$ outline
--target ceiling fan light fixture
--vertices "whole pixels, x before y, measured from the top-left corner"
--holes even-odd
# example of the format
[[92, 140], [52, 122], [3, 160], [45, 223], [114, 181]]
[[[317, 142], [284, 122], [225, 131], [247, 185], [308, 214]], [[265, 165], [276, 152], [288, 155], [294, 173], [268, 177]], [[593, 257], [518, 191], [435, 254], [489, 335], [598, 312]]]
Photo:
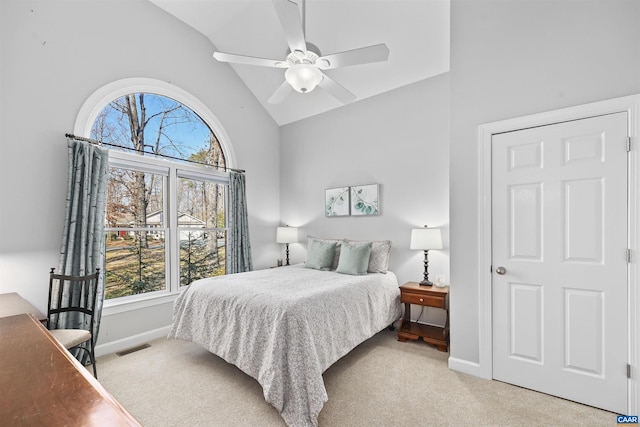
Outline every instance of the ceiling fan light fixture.
[[389, 48], [383, 43], [322, 56], [321, 51], [314, 45], [306, 40], [304, 20], [305, 14], [305, 0], [271, 0], [278, 16], [288, 47], [285, 60], [270, 59], [219, 52], [214, 52], [214, 57], [217, 61], [257, 66], [279, 68], [286, 68], [285, 75], [285, 81], [281, 83], [267, 102], [271, 104], [279, 104], [290, 94], [291, 89], [304, 94], [312, 91], [318, 86], [344, 104], [350, 103], [358, 97], [333, 80], [329, 75], [323, 74], [324, 70], [369, 63], [387, 61], [389, 56]]
[[285, 73], [285, 80], [291, 85], [293, 89], [300, 93], [307, 93], [312, 91], [321, 82], [323, 77], [322, 73], [315, 65], [304, 63], [299, 63], [291, 66]]

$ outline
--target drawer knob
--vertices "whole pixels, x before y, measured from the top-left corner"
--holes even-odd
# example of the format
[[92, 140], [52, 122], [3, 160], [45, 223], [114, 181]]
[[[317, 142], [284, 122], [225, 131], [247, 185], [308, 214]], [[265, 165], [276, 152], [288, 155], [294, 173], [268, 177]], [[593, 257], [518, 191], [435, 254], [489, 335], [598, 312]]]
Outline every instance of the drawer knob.
[[425, 300], [422, 298], [420, 298], [419, 301], [422, 302]]

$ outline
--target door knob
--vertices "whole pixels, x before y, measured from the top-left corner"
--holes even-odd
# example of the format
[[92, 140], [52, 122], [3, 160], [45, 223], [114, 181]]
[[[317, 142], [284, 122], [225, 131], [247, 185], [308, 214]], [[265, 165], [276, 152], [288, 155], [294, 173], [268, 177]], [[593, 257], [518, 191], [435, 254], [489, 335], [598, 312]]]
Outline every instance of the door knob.
[[496, 273], [502, 275], [504, 275], [506, 273], [506, 269], [502, 266], [500, 266], [496, 268]]

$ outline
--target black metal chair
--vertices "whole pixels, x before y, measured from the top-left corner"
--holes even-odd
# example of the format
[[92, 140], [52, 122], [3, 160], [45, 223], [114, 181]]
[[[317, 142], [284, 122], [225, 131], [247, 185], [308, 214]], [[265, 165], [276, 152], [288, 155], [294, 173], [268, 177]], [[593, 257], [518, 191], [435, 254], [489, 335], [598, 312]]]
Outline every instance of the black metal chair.
[[[74, 276], [55, 274], [55, 269], [51, 267], [50, 276], [47, 321], [47, 327], [55, 339], [67, 349], [81, 349], [88, 354], [93, 367], [93, 375], [97, 378], [95, 355], [95, 338], [93, 332], [95, 308], [100, 268], [93, 274], [82, 276]], [[71, 329], [67, 327], [63, 328], [59, 326], [60, 320], [65, 317], [75, 326]]]

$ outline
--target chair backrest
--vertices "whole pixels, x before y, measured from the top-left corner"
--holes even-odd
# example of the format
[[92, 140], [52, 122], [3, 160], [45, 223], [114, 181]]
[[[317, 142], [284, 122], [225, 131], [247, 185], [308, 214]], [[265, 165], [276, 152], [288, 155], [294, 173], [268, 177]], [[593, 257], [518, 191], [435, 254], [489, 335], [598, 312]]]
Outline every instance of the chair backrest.
[[95, 273], [83, 276], [75, 276], [55, 274], [54, 268], [51, 268], [50, 274], [48, 308], [48, 330], [65, 328], [74, 329], [77, 327], [59, 324], [63, 313], [80, 313], [78, 314], [65, 314], [62, 316], [79, 316], [83, 319], [76, 319], [73, 323], [80, 325], [86, 322], [85, 316], [90, 317], [89, 328], [81, 328], [90, 330], [93, 334], [94, 315], [100, 269], [96, 269]]

